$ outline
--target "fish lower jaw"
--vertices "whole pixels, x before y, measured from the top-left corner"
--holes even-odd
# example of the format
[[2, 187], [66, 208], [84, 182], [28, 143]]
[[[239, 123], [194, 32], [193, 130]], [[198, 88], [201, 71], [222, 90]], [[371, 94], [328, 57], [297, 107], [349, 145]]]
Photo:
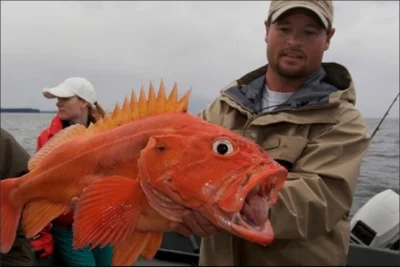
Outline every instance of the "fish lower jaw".
[[242, 227], [251, 231], [265, 232], [265, 231], [269, 230], [268, 227], [269, 220], [267, 220], [261, 223], [256, 223], [254, 222], [249, 218], [245, 215], [240, 212], [236, 212], [232, 217], [232, 224], [230, 225], [236, 225]]
[[263, 223], [258, 225], [253, 223], [245, 216], [240, 213], [242, 212], [236, 212], [233, 216], [231, 227], [235, 234], [252, 242], [265, 246], [271, 244], [274, 238], [274, 233], [269, 219]]
[[232, 214], [230, 225], [233, 231], [238, 235], [248, 240], [261, 245], [267, 245], [271, 243], [274, 235], [270, 219], [270, 211], [271, 207], [274, 203], [274, 194], [275, 189], [273, 184], [269, 184], [264, 186], [258, 186], [254, 187], [251, 193], [249, 193], [244, 202], [242, 208], [238, 211]]
[[230, 214], [223, 211], [219, 208], [214, 208], [213, 216], [217, 221], [216, 225], [232, 233], [233, 234], [251, 242], [264, 246], [266, 246], [272, 243], [274, 238], [274, 234], [273, 229], [271, 223], [269, 219], [269, 211], [272, 204], [268, 197], [264, 203], [268, 203], [269, 204], [263, 208], [265, 208], [264, 212], [268, 213], [268, 217], [261, 221], [255, 222], [253, 221], [244, 214], [242, 210], [235, 212]]

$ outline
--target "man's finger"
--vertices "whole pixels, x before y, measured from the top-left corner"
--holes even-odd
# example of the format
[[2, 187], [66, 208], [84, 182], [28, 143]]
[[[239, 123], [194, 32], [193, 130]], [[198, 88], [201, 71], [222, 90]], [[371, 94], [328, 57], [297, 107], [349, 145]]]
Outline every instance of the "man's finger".
[[207, 235], [212, 235], [220, 231], [220, 229], [213, 224], [207, 219], [204, 216], [197, 212], [193, 212], [194, 217], [197, 222], [201, 227]]
[[78, 197], [73, 197], [71, 200], [70, 204], [73, 210], [75, 210], [79, 199]]
[[184, 214], [183, 219], [185, 225], [196, 235], [200, 236], [201, 237], [205, 237], [209, 235], [206, 232], [197, 221], [194, 216], [192, 212], [188, 213], [190, 214]]
[[184, 225], [180, 223], [172, 222], [170, 225], [171, 232], [172, 231], [177, 232], [187, 237], [188, 237], [193, 234], [192, 233], [189, 228], [188, 228]]
[[221, 230], [217, 227], [206, 218], [204, 216], [197, 212], [195, 212], [194, 215], [195, 219], [206, 233], [208, 235], [212, 235], [220, 231]]

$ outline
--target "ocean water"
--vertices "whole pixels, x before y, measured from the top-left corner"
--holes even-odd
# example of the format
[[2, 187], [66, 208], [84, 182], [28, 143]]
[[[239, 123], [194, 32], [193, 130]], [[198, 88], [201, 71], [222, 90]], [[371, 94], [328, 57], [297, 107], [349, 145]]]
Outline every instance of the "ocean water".
[[[386, 118], [379, 130], [373, 138], [369, 151], [364, 158], [362, 163], [361, 172], [355, 194], [351, 214], [352, 214], [374, 195], [386, 189], [390, 188], [399, 193], [399, 118]], [[13, 113], [1, 113], [1, 126], [12, 134], [21, 145], [32, 155], [36, 146], [36, 138], [42, 129], [48, 126], [51, 119], [54, 114], [35, 114]], [[380, 119], [366, 119], [368, 127], [369, 133], [372, 134]]]

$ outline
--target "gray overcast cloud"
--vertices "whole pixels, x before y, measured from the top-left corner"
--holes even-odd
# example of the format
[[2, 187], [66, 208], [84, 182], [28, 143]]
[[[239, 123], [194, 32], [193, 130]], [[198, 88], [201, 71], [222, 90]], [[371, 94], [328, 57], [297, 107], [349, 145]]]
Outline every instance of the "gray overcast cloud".
[[[187, 1], [172, 2], [140, 1], [108, 2], [65, 2], [49, 1], [37, 2], [8, 1], [1, 3], [1, 107], [32, 107], [44, 110], [55, 110], [55, 101], [45, 99], [41, 93], [42, 88], [56, 85], [70, 76], [81, 76], [90, 80], [96, 88], [99, 100], [109, 109], [128, 95], [133, 87], [137, 93], [143, 83], [148, 89], [150, 79], [157, 87], [162, 77], [169, 91], [175, 81], [182, 92], [192, 87], [191, 111], [195, 112], [206, 106], [218, 93], [221, 88], [247, 72], [266, 63], [264, 35], [265, 31], [264, 25], [269, 5], [269, 1], [242, 2], [224, 1], [191, 2]], [[330, 48], [325, 54], [324, 61], [334, 61], [345, 65], [351, 72], [357, 88], [357, 106], [365, 117], [381, 117], [399, 90], [399, 1], [342, 1], [335, 3], [335, 22], [336, 32]], [[399, 107], [398, 101], [391, 111], [390, 117], [398, 117]]]

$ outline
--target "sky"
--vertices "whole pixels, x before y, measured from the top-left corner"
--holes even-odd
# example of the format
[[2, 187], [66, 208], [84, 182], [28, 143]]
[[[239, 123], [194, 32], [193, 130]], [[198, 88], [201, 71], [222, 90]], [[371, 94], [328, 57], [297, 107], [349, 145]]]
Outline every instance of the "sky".
[[[151, 80], [157, 88], [162, 78], [169, 92], [175, 81], [181, 94], [192, 87], [191, 112], [198, 112], [218, 95], [221, 88], [250, 71], [266, 64], [266, 45], [264, 41], [265, 28], [264, 23], [268, 13], [269, 1], [207, 1], [203, 2], [187, 1], [166, 2], [148, 1], [123, 1], [119, 2], [95, 1], [86, 2], [60, 1], [27, 2], [19, 1], [1, 1], [1, 107], [31, 107], [43, 110], [55, 110], [55, 100], [45, 99], [42, 95], [42, 88], [56, 86], [68, 77], [79, 76], [90, 80], [96, 88], [99, 102], [111, 110], [116, 102], [121, 103], [126, 95], [130, 95], [131, 88], [138, 92], [142, 84], [147, 89]], [[399, 1], [336, 1], [334, 25], [336, 31], [329, 50], [325, 52], [323, 61], [340, 63], [348, 68], [355, 82], [357, 93], [357, 107], [365, 117], [382, 117], [399, 91]], [[399, 117], [399, 100], [390, 111], [389, 117]]]

